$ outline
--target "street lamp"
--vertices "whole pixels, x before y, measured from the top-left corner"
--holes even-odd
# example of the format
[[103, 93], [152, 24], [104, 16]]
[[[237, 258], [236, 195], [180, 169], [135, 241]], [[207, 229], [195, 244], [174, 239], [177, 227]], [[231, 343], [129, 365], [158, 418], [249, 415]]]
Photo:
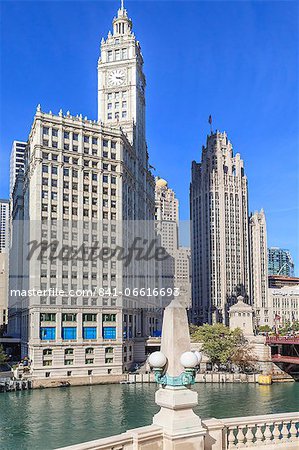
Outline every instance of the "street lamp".
[[155, 377], [155, 381], [163, 386], [188, 386], [195, 383], [196, 369], [198, 367], [202, 357], [201, 353], [197, 351], [195, 352], [189, 351], [183, 353], [180, 357], [180, 363], [185, 369], [180, 375], [174, 377], [164, 373], [166, 368], [167, 360], [166, 356], [162, 352], [158, 351], [154, 352], [150, 355], [148, 360], [149, 364], [153, 369]]

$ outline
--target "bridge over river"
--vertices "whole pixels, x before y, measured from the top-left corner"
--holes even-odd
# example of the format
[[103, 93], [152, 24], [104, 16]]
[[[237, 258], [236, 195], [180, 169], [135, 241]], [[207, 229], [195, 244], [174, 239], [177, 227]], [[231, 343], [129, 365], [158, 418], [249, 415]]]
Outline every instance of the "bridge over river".
[[293, 376], [295, 380], [299, 381], [299, 336], [269, 336], [266, 338], [266, 342], [271, 348], [271, 354], [273, 363], [277, 365], [283, 370]]

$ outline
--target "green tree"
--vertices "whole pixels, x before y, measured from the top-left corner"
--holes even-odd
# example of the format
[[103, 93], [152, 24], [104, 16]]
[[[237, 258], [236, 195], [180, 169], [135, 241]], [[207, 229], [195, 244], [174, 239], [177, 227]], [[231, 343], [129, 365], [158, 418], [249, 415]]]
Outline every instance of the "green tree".
[[297, 321], [292, 322], [294, 323], [288, 322], [283, 327], [279, 329], [279, 334], [284, 335], [289, 334], [287, 333], [295, 332], [299, 331], [299, 322]]
[[244, 344], [244, 338], [241, 330], [239, 329], [231, 330], [223, 324], [210, 325], [206, 324], [199, 327], [192, 327], [190, 330], [191, 338], [193, 342], [202, 342], [202, 350], [209, 358], [212, 364], [226, 364], [231, 362], [236, 348]]
[[202, 342], [202, 350], [209, 358], [212, 364], [233, 364], [239, 367], [243, 371], [254, 368], [256, 360], [251, 348], [240, 329], [231, 330], [231, 329], [222, 324], [217, 324], [211, 325], [205, 324], [205, 325], [198, 327], [191, 325], [190, 330], [191, 340], [194, 342]]
[[258, 327], [258, 332], [271, 332], [272, 330], [270, 326], [268, 325], [262, 325]]
[[2, 345], [0, 345], [0, 364], [2, 364], [6, 363], [8, 358], [7, 357], [6, 353], [5, 353]]

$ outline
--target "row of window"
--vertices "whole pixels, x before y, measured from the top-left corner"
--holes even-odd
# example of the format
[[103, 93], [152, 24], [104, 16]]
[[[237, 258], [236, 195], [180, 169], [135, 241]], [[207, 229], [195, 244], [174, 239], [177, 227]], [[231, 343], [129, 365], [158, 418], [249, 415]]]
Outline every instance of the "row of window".
[[[104, 198], [102, 203], [104, 208], [109, 208], [109, 204], [112, 209], [116, 209], [116, 200], [111, 200], [110, 203], [107, 199], [106, 201]], [[52, 205], [50, 209], [46, 203], [42, 203], [42, 211], [49, 211], [56, 212], [59, 210], [58, 209], [57, 205]], [[63, 209], [63, 214], [69, 214], [70, 210], [69, 206], [64, 206]], [[78, 207], [77, 209], [76, 207], [71, 209], [73, 215], [77, 216], [78, 214]], [[97, 200], [93, 199], [92, 206], [97, 206]], [[57, 196], [53, 195], [52, 200], [57, 200]], [[90, 202], [84, 203], [83, 201], [83, 205], [85, 205], [89, 203]], [[47, 195], [46, 197], [43, 196], [44, 199], [47, 199]], [[85, 211], [84, 209], [84, 215], [85, 213], [86, 209]], [[89, 243], [90, 239], [88, 239]], [[89, 215], [89, 213], [86, 214]]]
[[[116, 178], [115, 176], [103, 175], [102, 177], [103, 183], [109, 183], [109, 178], [111, 184], [116, 184]], [[78, 190], [78, 183], [73, 183], [72, 186], [69, 181], [64, 181], [63, 184], [63, 188], [65, 189], [69, 189], [70, 187], [71, 186], [73, 190]], [[53, 178], [51, 180], [51, 186], [54, 187], [58, 187], [58, 180]], [[49, 183], [49, 178], [42, 177], [42, 185], [47, 186]], [[99, 179], [98, 178], [97, 174], [92, 174], [92, 181], [96, 181]], [[89, 179], [89, 174], [84, 174], [84, 178], [85, 180]], [[89, 186], [86, 186], [86, 189], [89, 190]]]
[[[62, 297], [61, 301], [62, 305], [76, 306], [80, 304], [84, 306], [107, 306], [116, 307], [116, 298], [106, 298], [100, 299], [87, 297], [78, 299], [74, 297], [69, 298], [67, 297]], [[41, 297], [40, 300], [41, 305], [46, 305], [48, 304], [53, 305], [60, 304], [56, 297]], [[53, 283], [50, 287], [54, 289], [58, 285]], [[42, 284], [43, 289], [45, 290], [47, 289], [47, 285]], [[68, 286], [64, 286], [63, 288], [66, 292], [68, 290]], [[92, 285], [92, 290], [96, 289], [96, 285], [94, 288]], [[107, 283], [107, 288], [108, 286], [107, 281], [102, 284]], [[73, 288], [76, 289], [75, 285]], [[84, 290], [88, 289], [88, 287]]]
[[107, 94], [107, 100], [110, 101], [113, 99], [117, 100], [121, 99], [119, 98], [126, 99], [127, 97], [127, 93], [126, 91], [122, 91], [120, 92], [111, 92]]
[[[115, 102], [114, 103], [114, 109], [125, 108], [127, 107], [127, 103], [126, 101], [122, 101], [121, 103], [117, 101]], [[107, 105], [108, 110], [112, 110], [113, 106], [113, 103], [111, 102], [110, 101]]]
[[[69, 151], [75, 152], [75, 153], [79, 152], [79, 147], [73, 143], [71, 146], [68, 142], [63, 144], [63, 149]], [[89, 147], [84, 146], [83, 151], [83, 153], [88, 155], [91, 154], [94, 156], [101, 156], [98, 154], [98, 150], [97, 148], [93, 148], [92, 147], [91, 152]], [[44, 147], [51, 147], [55, 149], [58, 149], [58, 142], [52, 139], [51, 145], [47, 139], [43, 139], [43, 143], [42, 141]], [[108, 151], [103, 150], [102, 153], [103, 157], [108, 157]], [[115, 153], [111, 153], [111, 159], [116, 159]], [[57, 155], [52, 157], [53, 160], [57, 160]]]
[[[43, 350], [43, 356], [52, 356], [53, 352], [54, 351], [50, 348], [48, 348]], [[72, 348], [66, 348], [64, 351], [65, 356], [73, 355], [74, 353], [74, 349]], [[94, 348], [90, 347], [89, 347], [85, 349], [85, 354], [88, 355], [93, 355], [94, 353]], [[113, 355], [113, 347], [106, 347], [105, 350], [105, 354], [107, 353], [111, 354], [112, 353]]]
[[[42, 167], [42, 173], [46, 174], [50, 172], [55, 175], [58, 175], [58, 166], [50, 166], [43, 164]], [[69, 177], [72, 172], [73, 179], [74, 178], [78, 178], [78, 170], [74, 169], [70, 170], [70, 168], [63, 168], [63, 176], [65, 177]], [[116, 172], [117, 166], [112, 164], [104, 163], [102, 163], [102, 168], [105, 170], [110, 170], [114, 172]], [[92, 173], [92, 181], [97, 181], [97, 175], [96, 173]], [[89, 179], [89, 172], [84, 172], [84, 179]], [[83, 165], [87, 166], [89, 164], [89, 160]], [[96, 162], [94, 167], [95, 169], [97, 165], [97, 163]]]
[[128, 58], [128, 52], [127, 48], [121, 48], [123, 49], [109, 50], [107, 53], [107, 61], [109, 62], [122, 60]]
[[[63, 131], [63, 136], [65, 140], [69, 140], [72, 136], [72, 141], [79, 141], [79, 133]], [[94, 145], [98, 145], [99, 142], [99, 138], [93, 137], [92, 136], [90, 141], [90, 136], [84, 135], [83, 136], [83, 142], [86, 143], [90, 143], [90, 142]], [[109, 141], [110, 143], [110, 147], [113, 149], [117, 148], [116, 147], [116, 141], [110, 141], [106, 139], [103, 139], [102, 142], [103, 147], [109, 147]], [[50, 131], [50, 127], [43, 127], [43, 134], [44, 136], [48, 136]], [[54, 128], [52, 128], [52, 137], [58, 137], [58, 134], [59, 130]]]
[[[56, 327], [40, 327], [40, 339], [49, 341], [56, 339]], [[62, 340], [77, 340], [77, 327], [62, 327], [61, 332], [61, 336]], [[82, 327], [82, 335], [83, 339], [88, 340], [97, 340], [97, 327]], [[103, 327], [102, 332], [102, 338], [108, 340], [116, 340], [116, 327]]]
[[[41, 313], [40, 315], [40, 319], [43, 323], [48, 321], [52, 322], [56, 322], [56, 313]], [[77, 313], [62, 313], [62, 322], [76, 322], [77, 320]], [[98, 315], [94, 313], [83, 313], [82, 320], [83, 318], [83, 322], [95, 322], [97, 321], [97, 317]], [[116, 322], [116, 314], [112, 313], [106, 313], [102, 315], [102, 321], [105, 322]]]
[[[58, 153], [44, 152], [42, 152], [42, 156], [43, 160], [58, 161]], [[74, 166], [78, 166], [79, 162], [79, 159], [74, 157], [67, 156], [63, 156], [63, 157], [62, 161], [67, 164], [71, 164]], [[85, 159], [84, 158], [83, 163], [84, 167], [90, 167], [90, 166], [95, 168], [98, 167], [98, 161], [93, 161]], [[114, 160], [116, 160], [116, 153], [111, 153], [110, 158]], [[103, 157], [108, 158], [108, 153], [107, 151], [103, 151]], [[89, 153], [89, 149], [86, 149], [87, 153]], [[85, 148], [84, 151], [85, 153]]]
[[[123, 118], [127, 118], [127, 111], [122, 111], [121, 113], [121, 117]], [[113, 114], [110, 112], [108, 112], [107, 117], [108, 120], [111, 120], [113, 118]], [[120, 113], [119, 112], [115, 112], [114, 114], [114, 118], [117, 119], [121, 118], [120, 117]]]

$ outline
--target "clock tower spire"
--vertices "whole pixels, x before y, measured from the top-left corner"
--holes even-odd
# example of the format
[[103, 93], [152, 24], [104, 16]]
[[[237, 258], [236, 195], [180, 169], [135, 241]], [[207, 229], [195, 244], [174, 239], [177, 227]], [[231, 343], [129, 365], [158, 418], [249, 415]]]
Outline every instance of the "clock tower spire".
[[127, 11], [124, 7], [123, 0], [115, 16], [112, 23], [113, 29], [108, 34], [107, 38], [101, 40], [101, 53], [98, 64], [98, 120], [106, 125], [114, 127], [121, 126], [131, 142], [133, 142], [133, 138], [138, 141], [138, 147], [146, 147], [145, 140], [145, 87], [146, 83], [143, 71], [143, 59], [140, 45], [132, 31], [132, 22], [128, 15]]

